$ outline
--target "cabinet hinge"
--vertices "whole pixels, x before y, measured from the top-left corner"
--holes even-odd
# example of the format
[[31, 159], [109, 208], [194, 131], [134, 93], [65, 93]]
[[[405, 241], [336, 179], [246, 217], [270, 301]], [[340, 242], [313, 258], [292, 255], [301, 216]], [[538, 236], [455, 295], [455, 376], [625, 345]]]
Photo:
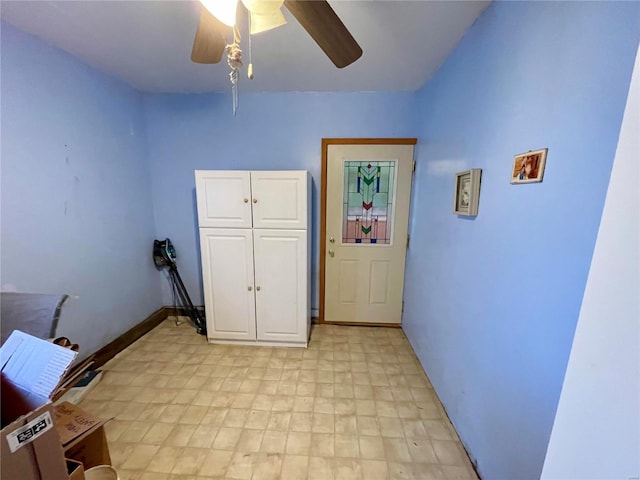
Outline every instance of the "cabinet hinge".
[[416, 168], [416, 162], [414, 159], [412, 162], [412, 172], [415, 172]]
[[405, 302], [403, 299], [402, 304], [402, 308], [401, 312], [403, 313], [404, 312]]
[[407, 234], [407, 242], [406, 246], [407, 250], [409, 248], [410, 240], [410, 236], [411, 235]]

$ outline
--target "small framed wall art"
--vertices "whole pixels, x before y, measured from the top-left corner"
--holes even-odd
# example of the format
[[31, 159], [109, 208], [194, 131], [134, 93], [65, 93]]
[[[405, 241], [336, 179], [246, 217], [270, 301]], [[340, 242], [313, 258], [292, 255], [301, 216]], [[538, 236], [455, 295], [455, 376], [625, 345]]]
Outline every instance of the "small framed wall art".
[[515, 155], [512, 173], [511, 184], [534, 183], [542, 181], [546, 162], [547, 153], [548, 149], [546, 148]]
[[478, 168], [456, 173], [455, 178], [454, 203], [454, 214], [466, 216], [476, 216], [478, 211], [481, 175], [482, 170]]

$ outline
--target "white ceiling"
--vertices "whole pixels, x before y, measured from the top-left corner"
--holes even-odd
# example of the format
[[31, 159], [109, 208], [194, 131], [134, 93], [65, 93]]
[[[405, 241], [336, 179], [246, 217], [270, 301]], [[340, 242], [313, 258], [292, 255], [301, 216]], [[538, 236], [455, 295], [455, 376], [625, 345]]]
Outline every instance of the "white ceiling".
[[[242, 91], [414, 91], [421, 87], [437, 69], [490, 1], [469, 1], [385, 1], [371, 0], [359, 1], [331, 0], [331, 5], [363, 49], [363, 56], [353, 64], [343, 69], [337, 69], [285, 8], [283, 10], [289, 22], [286, 26], [251, 37], [255, 80], [249, 81], [244, 70], [241, 85]], [[177, 1], [114, 0], [110, 1], [16, 1], [2, 0], [0, 14], [2, 19], [20, 29], [35, 35], [142, 91], [153, 92], [212, 92], [229, 91], [228, 68], [225, 60], [216, 65], [201, 65], [190, 62], [190, 53], [199, 17], [200, 5], [197, 0]], [[246, 67], [249, 53], [245, 33], [241, 46]]]

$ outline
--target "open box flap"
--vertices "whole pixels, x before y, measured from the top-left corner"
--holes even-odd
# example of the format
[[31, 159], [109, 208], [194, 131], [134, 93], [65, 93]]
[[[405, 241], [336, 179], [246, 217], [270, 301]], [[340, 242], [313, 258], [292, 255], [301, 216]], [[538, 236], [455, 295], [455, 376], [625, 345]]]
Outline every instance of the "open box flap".
[[0, 366], [3, 378], [16, 386], [33, 394], [49, 398], [59, 384], [77, 355], [77, 352], [59, 346], [45, 340], [39, 339], [19, 331], [15, 330], [0, 349]]
[[71, 448], [79, 440], [104, 425], [106, 420], [97, 419], [77, 406], [68, 402], [62, 402], [54, 407], [55, 423], [59, 434], [61, 443], [65, 449]]

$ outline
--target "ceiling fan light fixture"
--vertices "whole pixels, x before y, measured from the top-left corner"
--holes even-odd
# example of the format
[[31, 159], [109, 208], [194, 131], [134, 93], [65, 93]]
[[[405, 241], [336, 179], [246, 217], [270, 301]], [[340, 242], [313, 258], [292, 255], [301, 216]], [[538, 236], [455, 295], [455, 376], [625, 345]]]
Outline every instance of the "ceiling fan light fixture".
[[255, 34], [270, 30], [282, 26], [288, 22], [280, 10], [267, 14], [258, 14], [251, 12], [251, 25], [250, 34]]
[[228, 26], [234, 26], [236, 22], [236, 13], [238, 0], [200, 0], [203, 6], [222, 23]]

